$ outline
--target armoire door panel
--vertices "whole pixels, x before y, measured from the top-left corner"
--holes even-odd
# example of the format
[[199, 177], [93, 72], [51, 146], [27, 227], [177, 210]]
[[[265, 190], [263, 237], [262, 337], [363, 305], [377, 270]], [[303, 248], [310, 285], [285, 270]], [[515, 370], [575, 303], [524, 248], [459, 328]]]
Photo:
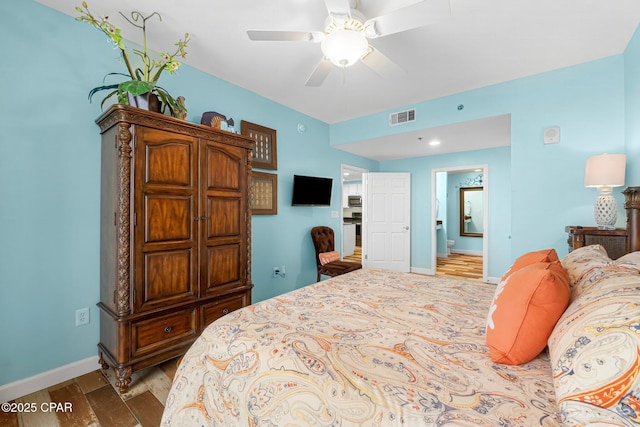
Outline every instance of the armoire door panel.
[[145, 129], [144, 132], [145, 154], [145, 164], [144, 185], [164, 185], [182, 187], [190, 187], [194, 185], [195, 174], [193, 168], [196, 167], [191, 160], [194, 158], [194, 141], [190, 137], [183, 140], [177, 139], [176, 136], [166, 132]]
[[141, 286], [136, 295], [136, 305], [140, 308], [144, 309], [179, 301], [193, 299], [197, 297], [196, 281], [194, 275], [197, 271], [193, 269], [195, 255], [193, 249], [188, 249], [159, 252], [145, 253]]
[[212, 189], [240, 191], [243, 184], [242, 175], [244, 171], [244, 161], [242, 150], [236, 147], [226, 147], [220, 144], [207, 143], [205, 150], [205, 160], [206, 164], [204, 169], [207, 173], [205, 182], [207, 191]]
[[144, 213], [144, 217], [145, 243], [175, 242], [182, 241], [194, 241], [193, 230], [193, 225], [195, 213], [193, 196], [189, 195], [157, 194], [145, 194]]
[[207, 216], [213, 220], [207, 221], [207, 239], [212, 239], [220, 237], [240, 236], [242, 220], [241, 214], [242, 210], [242, 203], [239, 198], [217, 197], [208, 196], [207, 199]]
[[213, 246], [207, 247], [207, 271], [206, 284], [207, 292], [214, 288], [218, 288], [222, 286], [229, 285], [241, 284], [242, 275], [241, 270], [242, 260], [240, 244], [226, 244], [228, 245]]

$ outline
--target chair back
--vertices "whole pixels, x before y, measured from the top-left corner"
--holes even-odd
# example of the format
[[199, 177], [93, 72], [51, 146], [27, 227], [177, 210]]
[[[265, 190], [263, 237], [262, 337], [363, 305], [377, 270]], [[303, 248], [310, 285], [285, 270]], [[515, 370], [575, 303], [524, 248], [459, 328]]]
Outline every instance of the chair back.
[[325, 226], [317, 226], [312, 228], [310, 233], [315, 250], [316, 260], [316, 264], [320, 266], [319, 254], [326, 252], [335, 251], [335, 241], [334, 232], [332, 228]]

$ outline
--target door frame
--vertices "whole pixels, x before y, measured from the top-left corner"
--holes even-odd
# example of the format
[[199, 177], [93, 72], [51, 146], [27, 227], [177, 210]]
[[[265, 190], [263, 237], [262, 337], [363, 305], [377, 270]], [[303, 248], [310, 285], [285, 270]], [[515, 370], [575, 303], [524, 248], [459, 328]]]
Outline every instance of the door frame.
[[488, 251], [489, 233], [489, 164], [481, 164], [477, 165], [469, 165], [453, 167], [437, 168], [431, 170], [431, 218], [429, 228], [432, 234], [431, 245], [431, 264], [434, 276], [437, 272], [437, 238], [436, 229], [437, 211], [436, 207], [437, 185], [437, 173], [444, 172], [448, 173], [453, 172], [472, 171], [476, 169], [482, 169], [483, 177], [483, 268], [482, 281], [487, 283], [488, 277], [488, 263], [489, 255]]
[[[340, 180], [340, 186], [341, 190], [340, 197], [340, 228], [344, 223], [344, 207], [341, 202], [344, 200], [344, 174], [346, 170], [354, 170], [359, 172], [362, 174], [370, 172], [370, 170], [363, 168], [347, 164], [341, 163]], [[340, 254], [344, 254], [344, 238], [341, 227], [340, 234]], [[362, 194], [362, 199], [363, 205], [365, 202], [365, 196], [366, 195]], [[361, 224], [361, 234], [363, 228]], [[364, 217], [363, 220], [364, 223]]]

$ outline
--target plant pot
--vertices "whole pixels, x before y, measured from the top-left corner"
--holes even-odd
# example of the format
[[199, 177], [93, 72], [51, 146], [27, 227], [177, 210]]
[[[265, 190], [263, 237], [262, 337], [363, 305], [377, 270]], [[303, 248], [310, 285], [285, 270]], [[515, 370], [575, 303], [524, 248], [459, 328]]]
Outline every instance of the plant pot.
[[147, 93], [135, 96], [127, 92], [129, 105], [146, 110], [156, 112], [161, 112], [161, 103], [158, 97], [154, 94], [148, 91]]

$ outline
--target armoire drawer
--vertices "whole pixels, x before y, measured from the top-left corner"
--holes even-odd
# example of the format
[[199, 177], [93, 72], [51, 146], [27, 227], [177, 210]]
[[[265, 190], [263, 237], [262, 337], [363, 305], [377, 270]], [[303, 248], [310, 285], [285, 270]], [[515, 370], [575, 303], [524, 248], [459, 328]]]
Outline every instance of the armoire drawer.
[[150, 319], [133, 322], [131, 326], [132, 336], [132, 356], [134, 357], [157, 350], [158, 348], [165, 349], [169, 346], [185, 341], [189, 341], [197, 338], [197, 309], [193, 308]]
[[213, 303], [202, 306], [202, 329], [206, 328], [208, 325], [224, 315], [248, 305], [246, 293], [242, 293], [242, 294], [219, 300]]

